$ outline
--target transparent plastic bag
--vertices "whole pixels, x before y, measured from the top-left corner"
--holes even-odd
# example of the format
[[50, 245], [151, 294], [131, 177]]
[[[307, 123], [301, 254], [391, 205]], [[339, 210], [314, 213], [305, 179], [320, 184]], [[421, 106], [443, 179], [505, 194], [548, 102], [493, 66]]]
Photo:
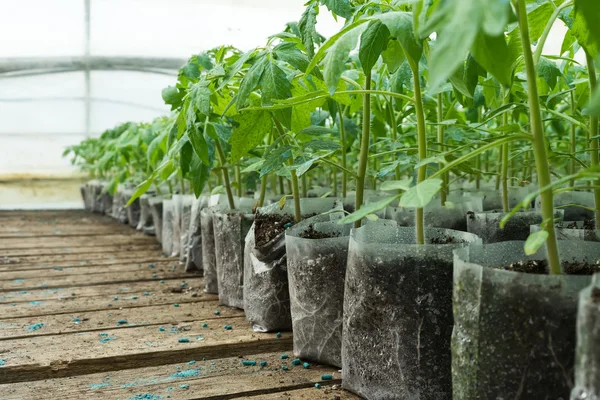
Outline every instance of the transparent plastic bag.
[[571, 400], [596, 400], [600, 399], [600, 273], [597, 273], [593, 276], [591, 285], [580, 292], [579, 297], [577, 320], [577, 342], [575, 366], [575, 386], [571, 393]]
[[[455, 203], [452, 202], [446, 206], [441, 206], [441, 204], [432, 202], [425, 207], [424, 212], [424, 218], [425, 226], [463, 231], [467, 231], [467, 222], [466, 217], [468, 213], [482, 210], [482, 198], [465, 198], [461, 199], [457, 198]], [[399, 226], [415, 226], [416, 209], [388, 206], [385, 211], [385, 218], [397, 221]]]
[[150, 194], [144, 194], [139, 197], [140, 211], [140, 218], [136, 229], [150, 235], [154, 235], [153, 214], [152, 216], [151, 208], [149, 202]]
[[353, 392], [371, 399], [452, 399], [452, 383], [450, 342], [452, 330], [452, 251], [469, 243], [482, 243], [479, 238], [469, 233], [439, 228], [425, 228], [426, 245], [415, 245], [415, 229], [411, 227], [378, 226], [369, 224], [352, 231], [349, 244], [344, 300], [342, 356], [343, 387]]
[[[570, 192], [562, 192], [554, 194], [553, 199], [554, 207], [562, 209], [564, 212], [564, 221], [585, 221], [594, 219], [595, 214], [593, 210], [595, 206], [594, 199], [594, 194], [591, 192], [584, 192], [572, 191]], [[535, 202], [535, 206], [537, 210], [541, 210], [541, 199], [538, 195]], [[583, 206], [592, 209], [587, 209], [579, 206]]]
[[162, 238], [163, 216], [163, 198], [158, 196], [153, 196], [148, 199], [149, 204], [154, 228], [154, 232], [157, 239], [162, 244]]
[[[140, 221], [141, 213], [141, 208], [140, 201], [139, 197], [130, 204], [130, 205], [125, 207], [127, 213], [127, 217], [129, 225], [135, 228], [137, 227]], [[130, 198], [131, 198], [135, 191], [128, 188], [123, 191], [124, 205], [128, 203]]]
[[[459, 249], [454, 252], [454, 291], [453, 295], [454, 325], [452, 345], [453, 394], [455, 399], [567, 399], [572, 386], [575, 345], [575, 327], [578, 292], [590, 283], [591, 277], [578, 275], [554, 275], [514, 272], [502, 269], [514, 264], [545, 259], [545, 249], [540, 249], [537, 254], [529, 255], [524, 254], [524, 241], [511, 241]], [[600, 258], [600, 243], [577, 241], [558, 241], [559, 251], [563, 262], [574, 262], [581, 261], [594, 263]]]
[[190, 219], [190, 224], [188, 230], [187, 253], [185, 268], [186, 272], [203, 271], [202, 260], [202, 245], [201, 222], [201, 212], [208, 204], [208, 196], [200, 196], [199, 198], [194, 200], [192, 204]]
[[123, 186], [119, 185], [115, 194], [113, 202], [113, 217], [117, 219], [121, 224], [127, 224], [128, 220], [127, 211], [125, 207], [128, 199], [125, 192], [127, 190]]
[[243, 296], [243, 284], [244, 256], [245, 238], [249, 231], [253, 221], [254, 215], [248, 210], [239, 210], [215, 211], [213, 214], [213, 221], [215, 244], [215, 255], [217, 272], [219, 299], [220, 304], [243, 309], [244, 305]]
[[[291, 227], [294, 223], [294, 207], [293, 202], [287, 202], [282, 210], [277, 203], [257, 209], [254, 224], [247, 237], [244, 254], [244, 308], [248, 321], [252, 324], [255, 331], [262, 332], [291, 330], [292, 325], [290, 311], [290, 307], [285, 239], [286, 226]], [[303, 216], [323, 213], [336, 207], [341, 210], [341, 204], [332, 198], [313, 198], [309, 199], [300, 199]]]
[[[542, 223], [542, 216], [540, 212], [536, 211], [526, 211], [517, 213], [510, 218], [502, 229], [499, 224], [507, 213], [490, 211], [479, 213], [469, 213], [467, 216], [467, 231], [476, 234], [482, 239], [483, 243], [491, 243], [514, 240], [526, 240], [530, 233], [530, 226]], [[563, 210], [555, 210], [554, 218], [558, 221], [562, 221], [563, 215]]]
[[[600, 242], [600, 230], [586, 228], [583, 221], [571, 221], [567, 222], [560, 222], [555, 224], [555, 232], [558, 240], [578, 240]], [[541, 230], [540, 225], [530, 225], [530, 234]]]
[[313, 217], [303, 221], [287, 231], [285, 236], [291, 312], [293, 331], [293, 349], [295, 356], [320, 363], [341, 366], [341, 348], [343, 303], [348, 241], [351, 225], [340, 225], [330, 220], [329, 215]]
[[172, 255], [174, 245], [173, 240], [174, 213], [175, 205], [173, 199], [164, 199], [162, 202], [162, 230], [161, 234], [162, 240], [161, 240], [163, 252], [168, 256]]
[[174, 194], [172, 197], [173, 204], [172, 231], [172, 248], [170, 256], [173, 257], [178, 257], [180, 253], [181, 245], [181, 221], [183, 209], [183, 196], [179, 194]]
[[182, 205], [180, 223], [180, 233], [181, 231], [179, 258], [181, 262], [185, 263], [186, 261], [188, 249], [189, 231], [191, 216], [193, 202], [197, 199], [192, 195], [186, 195], [182, 197]]

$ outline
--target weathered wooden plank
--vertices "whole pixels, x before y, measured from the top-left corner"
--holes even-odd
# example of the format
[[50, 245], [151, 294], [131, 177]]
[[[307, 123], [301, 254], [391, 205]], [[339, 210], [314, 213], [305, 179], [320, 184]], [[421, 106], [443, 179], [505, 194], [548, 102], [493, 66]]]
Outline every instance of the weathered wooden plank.
[[59, 268], [71, 268], [71, 269], [92, 267], [101, 266], [138, 264], [159, 263], [165, 262], [168, 263], [174, 263], [178, 262], [178, 258], [158, 256], [156, 252], [152, 251], [150, 256], [143, 257], [139, 256], [131, 257], [127, 257], [104, 259], [97, 260], [77, 261], [72, 262], [66, 261], [57, 262], [52, 264], [48, 263], [32, 264], [33, 263], [21, 264], [0, 264], [0, 272], [25, 270], [41, 270]]
[[80, 243], [75, 243], [72, 245], [67, 245], [58, 247], [39, 247], [6, 250], [0, 250], [0, 257], [9, 257], [38, 256], [51, 256], [65, 254], [87, 254], [102, 253], [123, 252], [140, 251], [155, 250], [158, 256], [160, 253], [160, 247], [158, 243], [154, 241], [146, 243], [135, 240], [133, 241], [124, 241], [118, 244], [110, 243], [98, 243], [90, 246]]
[[[17, 318], [5, 318], [0, 321], [0, 340], [7, 340], [24, 337], [64, 334], [76, 332], [90, 332], [112, 328], [129, 329], [133, 326], [159, 325], [173, 333], [180, 334], [176, 329], [171, 331], [171, 325], [178, 325], [181, 329], [188, 322], [200, 320], [216, 320], [209, 326], [222, 327], [218, 319], [230, 319], [234, 317], [244, 317], [243, 311], [234, 308], [219, 306], [218, 300], [181, 303], [175, 303], [153, 306], [129, 308], [120, 308], [117, 300], [112, 303], [114, 307], [105, 310], [65, 314], [38, 316], [31, 315]], [[34, 330], [30, 328], [39, 323], [44, 324], [40, 329]], [[220, 315], [214, 315], [217, 309]], [[149, 296], [153, 295], [148, 291]]]
[[8, 238], [0, 240], [0, 256], [8, 255], [3, 252], [10, 252], [11, 250], [26, 249], [53, 248], [68, 247], [78, 247], [95, 245], [96, 246], [101, 246], [125, 244], [145, 244], [152, 245], [156, 244], [156, 239], [134, 231], [136, 233], [128, 234], [115, 234], [75, 237], [62, 237], [58, 236], [54, 237], [30, 238]]
[[15, 269], [6, 271], [0, 270], [0, 281], [19, 279], [28, 279], [38, 277], [49, 277], [53, 278], [63, 276], [84, 275], [113, 272], [117, 274], [123, 272], [130, 272], [142, 269], [159, 270], [168, 268], [171, 269], [173, 265], [179, 266], [179, 261], [171, 259], [167, 261], [156, 258], [149, 263], [146, 262], [142, 263], [115, 264], [91, 266], [85, 265], [78, 265], [71, 267], [61, 267], [55, 266], [42, 269], [30, 270]]
[[[85, 286], [65, 288], [22, 290], [0, 293], [0, 317], [19, 312], [13, 309], [32, 302], [40, 302], [40, 304], [29, 304], [31, 311], [37, 314], [43, 314], [40, 310], [48, 307], [48, 313], [57, 312], [67, 312], [79, 310], [94, 310], [107, 308], [109, 303], [113, 303], [114, 297], [118, 297], [120, 302], [118, 306], [131, 306], [147, 304], [152, 304], [146, 296], [140, 296], [143, 292], [148, 291], [155, 293], [161, 293], [166, 297], [182, 293], [191, 295], [195, 292], [197, 296], [213, 296], [203, 292], [204, 283], [202, 278], [193, 275], [184, 279], [177, 278], [169, 280], [156, 280], [148, 281]], [[129, 304], [128, 299], [133, 296], [139, 297]], [[185, 289], [180, 288], [183, 282], [187, 283]], [[50, 303], [53, 299], [61, 305]], [[87, 298], [92, 298], [88, 302]], [[98, 302], [95, 306], [93, 302]]]
[[183, 266], [175, 264], [174, 268], [154, 272], [143, 269], [137, 271], [122, 273], [103, 273], [88, 275], [74, 275], [58, 277], [45, 277], [30, 279], [19, 278], [9, 281], [2, 281], [0, 292], [32, 290], [42, 288], [60, 288], [106, 284], [115, 283], [124, 283], [140, 281], [147, 281], [178, 278], [185, 279], [194, 275], [183, 271]]
[[[291, 399], [314, 400], [337, 399], [358, 400], [360, 397], [342, 389], [340, 384], [336, 384], [331, 386], [327, 385], [323, 385], [323, 381], [319, 383], [323, 386], [320, 389], [312, 388], [289, 390], [267, 394], [256, 395], [251, 397], [254, 400], [282, 400]], [[231, 398], [241, 398], [242, 396], [237, 397], [228, 397]]]
[[[279, 338], [274, 334], [254, 333], [243, 317], [222, 319], [223, 326], [209, 329], [214, 320], [195, 321], [188, 324], [189, 330], [173, 336], [169, 331], [159, 332], [155, 326], [133, 327], [126, 329], [110, 329], [100, 332], [87, 332], [0, 341], [0, 354], [5, 364], [0, 369], [0, 382], [10, 383], [71, 376], [136, 368], [141, 365], [154, 366], [205, 358], [210, 359], [234, 356], [241, 354], [252, 354], [289, 349], [292, 343], [291, 333], [281, 333]], [[232, 326], [231, 330], [222, 329], [224, 325]]]
[[160, 256], [158, 250], [145, 250], [137, 252], [125, 251], [115, 251], [108, 254], [104, 252], [81, 254], [65, 254], [42, 256], [36, 255], [30, 256], [4, 257], [0, 258], [0, 264], [4, 265], [19, 264], [52, 264], [60, 262], [83, 262], [93, 260], [115, 260], [121, 257], [146, 257], [150, 255]]
[[[333, 390], [330, 385], [339, 384], [340, 375], [334, 368], [312, 364], [309, 369], [291, 365], [291, 359], [281, 360], [281, 352], [257, 354], [247, 358], [257, 361], [257, 366], [242, 366], [240, 357], [233, 357], [211, 360], [191, 359], [184, 363], [132, 369], [107, 373], [101, 373], [65, 378], [51, 379], [34, 382], [0, 385], [0, 390], [5, 400], [37, 400], [39, 394], [42, 390], [46, 399], [72, 399], [91, 398], [114, 399], [130, 399], [139, 394], [155, 395], [155, 399], [165, 399], [170, 398], [179, 400], [202, 399], [253, 398], [276, 399], [281, 397], [290, 398], [288, 394], [318, 397], [298, 397], [309, 399], [332, 399], [336, 393], [339, 399], [357, 399], [359, 398], [339, 389]], [[332, 373], [334, 381], [322, 381], [320, 376]], [[324, 386], [320, 390], [313, 387], [318, 381]], [[258, 364], [262, 361], [266, 361], [267, 365], [262, 367]], [[281, 370], [283, 365], [289, 366], [287, 371]]]

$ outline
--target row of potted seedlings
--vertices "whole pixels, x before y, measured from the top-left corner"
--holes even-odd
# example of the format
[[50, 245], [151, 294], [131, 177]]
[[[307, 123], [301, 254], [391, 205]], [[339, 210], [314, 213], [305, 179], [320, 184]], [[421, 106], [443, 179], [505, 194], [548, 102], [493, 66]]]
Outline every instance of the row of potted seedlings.
[[[67, 150], [93, 179], [81, 189], [87, 210], [108, 214], [158, 238], [167, 254], [180, 257], [187, 270], [204, 273], [206, 292], [217, 293], [222, 304], [244, 309], [254, 329], [265, 333], [293, 329], [296, 356], [342, 368], [344, 388], [370, 399], [596, 398], [600, 396], [600, 300], [599, 266], [600, 174], [598, 167], [598, 119], [600, 104], [596, 70], [600, 37], [596, 6], [589, 0], [530, 2], [524, 0], [473, 2], [467, 6], [460, 1], [370, 2], [310, 0], [299, 21], [270, 37], [266, 45], [244, 53], [227, 45], [192, 57], [179, 73], [176, 85], [163, 90], [162, 96], [173, 112], [148, 124], [127, 123]], [[342, 29], [328, 40], [316, 32], [317, 15], [325, 8], [346, 21]], [[567, 26], [560, 55], [543, 54], [544, 44], [557, 19]]]

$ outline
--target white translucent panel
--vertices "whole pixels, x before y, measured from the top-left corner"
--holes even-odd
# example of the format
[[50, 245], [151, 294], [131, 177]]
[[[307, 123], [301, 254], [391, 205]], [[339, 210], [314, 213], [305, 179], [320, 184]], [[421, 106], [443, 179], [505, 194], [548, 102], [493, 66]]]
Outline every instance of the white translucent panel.
[[[265, 44], [268, 36], [281, 31], [287, 22], [298, 21], [304, 9], [304, 0], [265, 1], [231, 0], [216, 1], [212, 0], [111, 0], [96, 1], [92, 0], [91, 45], [91, 54], [184, 57], [224, 44], [232, 45], [244, 50]], [[342, 26], [342, 18], [339, 23], [334, 21], [324, 8], [317, 27], [322, 34], [330, 35]]]
[[85, 138], [83, 135], [66, 135], [54, 134], [50, 136], [46, 135], [18, 135], [6, 137], [4, 136], [0, 137], [0, 176], [14, 174], [27, 174], [44, 176], [67, 173], [73, 170], [68, 159], [62, 158], [62, 153], [67, 146], [78, 143]]
[[0, 23], [0, 57], [21, 57], [58, 56], [82, 54], [84, 50], [84, 0], [37, 0], [17, 1], [5, 0], [1, 2]]
[[91, 74], [91, 96], [94, 98], [120, 100], [120, 101], [129, 102], [152, 108], [161, 115], [169, 112], [170, 108], [165, 105], [161, 95], [162, 88], [175, 84], [176, 80], [176, 74], [168, 75], [123, 71], [93, 71]]
[[167, 111], [163, 112], [158, 112], [151, 109], [142, 108], [131, 105], [120, 103], [111, 103], [102, 101], [100, 102], [94, 102], [91, 112], [91, 131], [96, 136], [100, 132], [114, 127], [119, 124], [130, 121], [143, 122], [150, 121], [158, 116], [167, 114]]
[[51, 134], [76, 133], [83, 133], [85, 129], [84, 104], [81, 100], [66, 100], [55, 99], [51, 100], [46, 100], [27, 102], [16, 102], [0, 103], [0, 140], [5, 141], [4, 135], [9, 134], [21, 133], [25, 134], [40, 133], [46, 133], [47, 140], [55, 140]]
[[84, 72], [69, 72], [44, 75], [38, 75], [10, 78], [4, 78], [0, 79], [0, 101], [4, 102], [9, 99], [37, 98], [42, 97], [54, 97], [58, 96], [65, 97], [75, 97], [83, 95], [84, 87]]

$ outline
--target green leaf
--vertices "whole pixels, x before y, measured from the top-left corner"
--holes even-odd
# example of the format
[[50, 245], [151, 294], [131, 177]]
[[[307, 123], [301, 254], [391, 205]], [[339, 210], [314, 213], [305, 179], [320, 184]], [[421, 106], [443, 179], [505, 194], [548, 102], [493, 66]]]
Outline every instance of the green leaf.
[[260, 84], [262, 95], [262, 105], [271, 105], [273, 99], [285, 99], [291, 97], [291, 84], [283, 70], [276, 64], [277, 63], [272, 58], [265, 63], [264, 70], [260, 79]]
[[191, 86], [189, 90], [190, 102], [190, 106], [192, 106], [201, 113], [206, 116], [210, 115], [210, 98], [212, 93], [208, 85], [208, 81], [202, 79]]
[[388, 70], [391, 74], [395, 73], [402, 64], [406, 59], [404, 52], [398, 40], [390, 40], [387, 45], [387, 48], [381, 53], [383, 61], [387, 66]]
[[287, 199], [288, 198], [284, 195], [279, 201], [278, 204], [281, 211], [285, 206]]
[[381, 188], [382, 191], [388, 191], [401, 190], [406, 191], [410, 190], [410, 183], [411, 185], [413, 179], [412, 178], [407, 178], [403, 180], [400, 180], [386, 181], [382, 183]]
[[375, 16], [378, 20], [387, 26], [390, 36], [396, 38], [401, 46], [406, 57], [410, 57], [415, 63], [418, 63], [423, 52], [423, 43], [415, 34], [413, 27], [413, 18], [411, 13], [405, 12], [389, 12]]
[[591, 100], [589, 107], [589, 113], [592, 115], [599, 116], [600, 118], [600, 88], [596, 88], [595, 92]]
[[595, 59], [599, 56], [600, 42], [600, 14], [598, 0], [575, 0], [575, 17], [573, 25], [571, 29], [573, 34], [581, 46], [585, 48], [588, 53]]
[[259, 83], [268, 61], [264, 55], [256, 60], [246, 73], [240, 84], [240, 86], [237, 95], [237, 103], [236, 107], [239, 111], [244, 106], [251, 92], [255, 90]]
[[171, 110], [174, 110], [181, 106], [184, 93], [179, 91], [176, 87], [169, 86], [161, 90], [162, 98], [166, 105], [171, 105]]
[[475, 90], [478, 84], [478, 80], [479, 76], [485, 77], [487, 76], [487, 72], [475, 59], [471, 53], [466, 60], [464, 73], [463, 78], [471, 98], [474, 96]]
[[480, 33], [476, 38], [471, 49], [473, 56], [478, 63], [501, 83], [505, 86], [510, 86], [512, 79], [513, 60], [508, 48], [504, 35], [494, 36], [490, 36]]
[[317, 21], [316, 19], [318, 12], [318, 7], [316, 3], [313, 3], [308, 5], [306, 9], [302, 15], [298, 23], [298, 27], [300, 31], [301, 35], [302, 42], [305, 46], [306, 52], [309, 58], [313, 58], [315, 54], [314, 52], [315, 42], [318, 37], [316, 30], [316, 25]]
[[187, 176], [190, 167], [191, 161], [194, 153], [194, 149], [189, 141], [182, 146], [180, 153], [180, 166], [183, 176]]
[[227, 71], [222, 81], [217, 90], [223, 89], [232, 78], [242, 69], [244, 64], [250, 59], [250, 57], [254, 55], [255, 51], [256, 50], [252, 50], [245, 53], [239, 57]]
[[555, 88], [559, 77], [563, 75], [560, 70], [555, 63], [551, 61], [544, 57], [540, 57], [537, 67], [538, 76], [545, 80], [548, 85], [551, 89]]
[[199, 197], [203, 190], [205, 185], [208, 180], [210, 176], [210, 167], [206, 165], [194, 154], [190, 163], [189, 175], [191, 178], [190, 182], [193, 190], [196, 197]]
[[412, 187], [401, 196], [400, 203], [400, 207], [411, 208], [424, 208], [441, 188], [442, 180], [433, 178], [435, 179], [428, 179]]
[[329, 141], [316, 139], [308, 142], [304, 144], [304, 148], [309, 148], [317, 151], [321, 150], [328, 151], [335, 151], [341, 148], [341, 146], [337, 143]]
[[364, 205], [358, 210], [338, 220], [338, 224], [346, 224], [355, 222], [364, 218], [369, 214], [373, 214], [385, 208], [393, 202], [398, 199], [399, 195], [395, 195], [397, 196], [388, 197], [366, 205]]
[[292, 157], [292, 147], [288, 145], [283, 146], [279, 147], [274, 150], [270, 152], [266, 156], [265, 161], [260, 171], [260, 177], [261, 177], [278, 168], [282, 165], [289, 159]]
[[309, 61], [308, 57], [299, 50], [295, 43], [284, 42], [274, 47], [273, 52], [277, 57], [279, 59], [286, 62], [295, 68], [305, 73], [308, 66], [310, 61]]
[[544, 230], [540, 230], [529, 235], [524, 245], [524, 250], [526, 255], [531, 255], [535, 254], [546, 241], [548, 239], [549, 233]]
[[231, 147], [231, 153], [230, 157], [233, 165], [249, 151], [259, 145], [270, 132], [272, 127], [272, 122], [270, 114], [264, 111], [244, 111], [233, 118], [239, 125], [233, 129], [230, 141]]
[[379, 21], [375, 20], [370, 23], [364, 31], [361, 36], [359, 51], [359, 58], [364, 72], [366, 73], [370, 72], [381, 54], [386, 48], [390, 33], [387, 27]]
[[356, 46], [360, 34], [366, 29], [366, 25], [360, 25], [355, 28], [348, 31], [337, 39], [331, 46], [327, 52], [323, 60], [324, 73], [324, 79], [329, 91], [332, 96], [338, 87], [338, 83], [342, 74], [346, 69], [346, 64], [349, 54]]
[[133, 194], [129, 200], [126, 205], [126, 207], [130, 205], [138, 198], [149, 190], [153, 183], [156, 177], [154, 174], [151, 176], [139, 185], [137, 186], [136, 190]]
[[325, 5], [331, 12], [344, 18], [347, 19], [351, 18], [354, 12], [354, 10], [349, 0], [321, 0], [321, 4]]
[[332, 129], [320, 126], [310, 126], [308, 127], [303, 129], [298, 133], [301, 134], [310, 135], [314, 136], [318, 136], [330, 134], [337, 134], [337, 131]]
[[[292, 132], [298, 132], [311, 125], [311, 112], [322, 105], [327, 100], [323, 98], [296, 105], [292, 109], [291, 126]], [[310, 81], [307, 79], [298, 79], [294, 81], [294, 85], [291, 90], [294, 98], [299, 96], [310, 95], [313, 89], [325, 88], [324, 83], [320, 80], [314, 79]]]
[[206, 165], [210, 165], [209, 156], [208, 146], [203, 134], [201, 131], [194, 127], [194, 128], [189, 130], [188, 133], [189, 140], [194, 151], [201, 161]]

